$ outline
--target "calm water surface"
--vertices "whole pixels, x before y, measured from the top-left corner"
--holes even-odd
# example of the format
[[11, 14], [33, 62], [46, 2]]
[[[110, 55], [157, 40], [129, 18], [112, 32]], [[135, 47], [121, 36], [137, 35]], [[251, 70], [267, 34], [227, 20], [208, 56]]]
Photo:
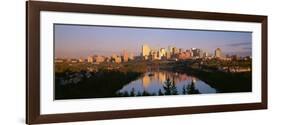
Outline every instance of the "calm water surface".
[[127, 92], [129, 93], [133, 91], [137, 96], [138, 93], [142, 93], [145, 91], [149, 93], [149, 94], [153, 94], [158, 95], [159, 90], [162, 90], [160, 91], [164, 92], [164, 90], [163, 86], [168, 78], [175, 83], [178, 93], [179, 94], [183, 94], [183, 88], [187, 87], [187, 86], [192, 84], [192, 81], [194, 81], [194, 88], [200, 92], [201, 94], [210, 93], [215, 93], [217, 92], [215, 88], [213, 88], [203, 81], [195, 77], [187, 75], [188, 74], [183, 74], [175, 72], [163, 71], [157, 71], [153, 72], [148, 72], [136, 80], [131, 82], [123, 87], [123, 88], [118, 91], [117, 93], [123, 93]]

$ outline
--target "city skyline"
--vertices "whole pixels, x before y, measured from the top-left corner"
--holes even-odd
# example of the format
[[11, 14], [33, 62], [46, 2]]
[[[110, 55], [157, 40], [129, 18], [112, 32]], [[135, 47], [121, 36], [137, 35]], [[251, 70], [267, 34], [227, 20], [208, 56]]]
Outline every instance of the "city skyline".
[[142, 51], [142, 45], [146, 44], [155, 49], [165, 48], [166, 49], [170, 46], [186, 49], [194, 48], [198, 48], [213, 55], [216, 48], [221, 48], [225, 55], [226, 54], [244, 56], [251, 56], [252, 44], [251, 32], [241, 32], [219, 31], [213, 31], [173, 29], [159, 29], [145, 28], [123, 27], [96, 26], [76, 25], [71, 25], [55, 24], [55, 56], [65, 58], [86, 58], [91, 55], [97, 55], [110, 56], [113, 54], [120, 54], [125, 50], [131, 53], [136, 56], [140, 55]]

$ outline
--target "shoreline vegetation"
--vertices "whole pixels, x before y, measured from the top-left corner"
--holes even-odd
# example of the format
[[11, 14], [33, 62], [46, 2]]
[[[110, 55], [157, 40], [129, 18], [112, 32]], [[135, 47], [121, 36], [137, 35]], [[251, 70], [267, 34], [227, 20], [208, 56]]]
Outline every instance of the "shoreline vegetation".
[[[122, 93], [118, 92], [125, 85], [137, 79], [148, 71], [162, 70], [174, 72], [184, 73], [201, 79], [212, 87], [217, 89], [217, 93], [246, 92], [252, 92], [251, 60], [245, 61], [240, 61], [240, 60], [228, 62], [214, 59], [210, 60], [196, 59], [198, 60], [170, 61], [133, 61], [119, 64], [107, 63], [96, 64], [82, 63], [73, 64], [69, 63], [55, 63], [55, 99], [71, 99], [94, 98], [116, 97], [149, 96], [163, 95], [196, 94], [201, 94], [194, 86], [194, 82], [182, 88], [182, 93], [178, 93], [174, 82], [171, 78], [167, 78], [163, 85], [164, 91], [160, 90], [156, 93], [148, 93], [146, 91], [135, 93], [134, 87], [131, 92]], [[251, 71], [246, 71], [240, 72], [240, 69], [244, 69], [249, 67]]]
[[[85, 64], [77, 65], [72, 65], [62, 64], [56, 65], [55, 94], [55, 99], [72, 99], [91, 98], [114, 97], [118, 95], [115, 93], [125, 85], [141, 76], [145, 72], [146, 66], [141, 63], [139, 64], [134, 64], [114, 65], [110, 65], [104, 64], [97, 67], [92, 65], [83, 65]], [[61, 82], [68, 82], [71, 84], [65, 83]], [[71, 81], [64, 80], [66, 79]]]
[[[197, 62], [182, 62], [176, 64], [171, 71], [177, 71], [175, 72], [185, 73], [189, 75], [195, 76], [200, 79], [207, 83], [212, 87], [217, 89], [217, 93], [222, 93], [241, 92], [251, 92], [252, 90], [252, 73], [251, 71], [243, 72], [225, 72], [213, 67], [209, 67], [205, 65], [199, 66], [201, 65], [196, 65], [199, 63]], [[245, 67], [250, 67], [251, 65], [248, 61], [247, 63], [249, 64], [235, 64], [237, 65], [241, 65]]]

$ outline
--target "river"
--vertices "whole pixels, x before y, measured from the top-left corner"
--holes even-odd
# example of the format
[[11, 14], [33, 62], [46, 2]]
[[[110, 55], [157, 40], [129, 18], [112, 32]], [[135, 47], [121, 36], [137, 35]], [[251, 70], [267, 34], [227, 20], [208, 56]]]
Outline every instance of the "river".
[[164, 87], [165, 85], [165, 81], [166, 83], [168, 78], [169, 79], [173, 82], [174, 82], [176, 88], [179, 95], [188, 94], [185, 90], [187, 88], [191, 86], [193, 90], [197, 91], [201, 94], [211, 93], [215, 93], [218, 91], [214, 88], [213, 88], [205, 82], [193, 76], [192, 76], [182, 73], [167, 71], [155, 71], [151, 72], [147, 72], [137, 79], [123, 86], [124, 87], [116, 92], [121, 94], [128, 93], [134, 93], [134, 95], [137, 95], [141, 93], [145, 92], [151, 95], [159, 95], [159, 91], [163, 92], [164, 93], [165, 91]]

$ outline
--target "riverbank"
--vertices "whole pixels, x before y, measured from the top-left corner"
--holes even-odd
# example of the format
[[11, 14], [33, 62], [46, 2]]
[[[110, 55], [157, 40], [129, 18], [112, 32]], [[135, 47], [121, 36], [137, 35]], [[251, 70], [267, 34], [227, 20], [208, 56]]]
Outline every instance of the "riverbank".
[[[156, 61], [152, 62], [146, 61], [148, 62], [134, 62], [119, 64], [114, 64], [85, 65], [81, 64], [77, 65], [70, 65], [64, 64], [56, 65], [55, 82], [55, 99], [70, 99], [93, 98], [120, 97], [128, 95], [129, 97], [129, 93], [124, 95], [117, 92], [123, 87], [133, 81], [141, 77], [145, 72], [149, 72], [155, 70], [161, 70], [186, 74], [197, 78], [203, 81], [216, 90], [217, 93], [245, 92], [252, 92], [252, 79], [251, 72], [223, 72], [218, 70], [214, 70], [206, 68], [195, 68], [190, 65], [193, 61], [187, 61], [183, 62], [177, 61], [170, 61], [162, 62]], [[144, 93], [136, 94], [132, 95], [151, 96], [144, 91]], [[150, 94], [153, 95], [158, 95], [156, 94]], [[147, 81], [149, 79], [144, 79]]]
[[101, 64], [97, 65], [91, 64], [70, 64], [64, 63], [66, 64], [55, 64], [55, 99], [70, 99], [93, 98], [97, 98], [114, 97], [119, 96], [115, 93], [125, 85], [141, 76], [142, 74], [146, 72], [146, 65], [142, 63], [134, 63], [112, 64]]
[[143, 74], [139, 72], [128, 72], [112, 71], [108, 71], [104, 70], [106, 71], [100, 71], [96, 73], [92, 73], [90, 78], [85, 78], [83, 77], [81, 81], [79, 83], [75, 84], [70, 84], [64, 85], [58, 84], [59, 82], [60, 81], [56, 80], [55, 89], [55, 99], [72, 99], [93, 98], [97, 98], [114, 97], [119, 96], [115, 93], [123, 87], [123, 86], [136, 79]]
[[167, 69], [165, 70], [169, 70], [175, 72], [186, 73], [186, 74], [194, 76], [202, 80], [210, 85], [211, 87], [216, 88], [218, 93], [222, 93], [241, 92], [251, 92], [252, 90], [252, 73], [250, 72], [239, 72], [235, 73], [218, 71], [210, 70], [206, 70], [198, 69], [187, 66], [175, 66], [175, 67]]

